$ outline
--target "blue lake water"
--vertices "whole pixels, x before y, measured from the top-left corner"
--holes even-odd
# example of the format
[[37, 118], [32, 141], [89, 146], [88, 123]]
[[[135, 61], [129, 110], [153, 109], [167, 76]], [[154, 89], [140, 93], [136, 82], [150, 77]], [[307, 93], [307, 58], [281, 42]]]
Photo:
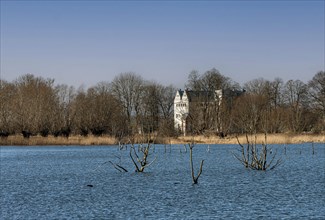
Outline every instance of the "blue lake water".
[[[230, 219], [325, 219], [325, 144], [314, 144], [315, 154], [312, 154], [311, 144], [287, 145], [285, 154], [284, 145], [273, 145], [273, 153], [277, 149], [277, 156], [282, 158], [283, 163], [275, 169], [265, 172], [245, 169], [231, 154], [239, 148], [235, 145], [210, 145], [210, 152], [207, 151], [207, 145], [196, 145], [193, 151], [196, 171], [198, 171], [200, 160], [205, 159], [202, 174], [197, 185], [193, 185], [190, 173], [189, 152], [184, 152], [183, 145], [174, 145], [166, 151], [163, 145], [156, 145], [151, 158], [157, 157], [156, 161], [143, 173], [135, 173], [128, 150], [119, 151], [117, 146], [101, 146], [81, 147], [77, 146], [11, 147], [0, 147], [1, 195], [0, 207], [1, 211], [1, 219]], [[118, 162], [131, 172], [125, 173], [118, 172], [111, 164], [106, 162], [109, 161]]]

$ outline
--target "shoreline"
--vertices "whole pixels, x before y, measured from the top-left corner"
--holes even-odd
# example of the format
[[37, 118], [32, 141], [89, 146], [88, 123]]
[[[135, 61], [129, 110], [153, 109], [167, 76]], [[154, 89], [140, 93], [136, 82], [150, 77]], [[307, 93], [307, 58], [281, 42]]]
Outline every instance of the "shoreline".
[[[292, 144], [313, 143], [325, 143], [325, 135], [321, 134], [267, 134], [267, 144]], [[195, 143], [210, 144], [238, 144], [238, 142], [235, 135], [233, 135], [224, 138], [220, 138], [216, 136], [207, 137], [201, 136], [195, 136], [194, 139]], [[173, 144], [182, 144], [183, 142], [188, 143], [192, 141], [193, 137], [180, 137], [177, 139], [172, 141]], [[256, 139], [256, 143], [259, 144], [265, 143], [265, 134], [257, 134]], [[237, 137], [241, 144], [247, 144], [246, 135], [241, 135]], [[254, 142], [253, 138], [249, 138], [249, 140], [252, 144]], [[176, 141], [179, 140], [180, 142]]]
[[[116, 138], [108, 136], [103, 136], [99, 137], [91, 136], [84, 137], [75, 135], [68, 138], [62, 137], [56, 137], [50, 136], [46, 137], [38, 136], [33, 136], [29, 138], [25, 138], [21, 135], [16, 135], [4, 138], [0, 138], [0, 146], [69, 146], [74, 146], [72, 145], [81, 146], [106, 145], [117, 145], [118, 141]], [[156, 143], [157, 144], [185, 144], [189, 143], [193, 141], [198, 144], [238, 144], [236, 137], [233, 135], [222, 138], [215, 136], [208, 136], [198, 135], [196, 136], [180, 136], [176, 138], [174, 137], [158, 137]], [[325, 134], [267, 134], [267, 144], [290, 144], [313, 143], [325, 143]], [[257, 134], [257, 143], [260, 144], [265, 142], [265, 138], [264, 134]], [[245, 135], [241, 135], [237, 137], [239, 138], [240, 143], [245, 144], [247, 143]], [[254, 140], [250, 140], [251, 143]]]

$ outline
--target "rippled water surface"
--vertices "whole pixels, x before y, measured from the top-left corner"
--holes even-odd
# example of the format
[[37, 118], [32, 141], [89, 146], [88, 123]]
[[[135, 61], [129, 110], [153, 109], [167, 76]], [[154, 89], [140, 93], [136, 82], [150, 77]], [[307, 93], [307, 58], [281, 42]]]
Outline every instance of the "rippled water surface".
[[[129, 155], [129, 151], [119, 151], [116, 146], [68, 147], [0, 147], [1, 157], [1, 199], [0, 203], [1, 219], [219, 219], [254, 219], [258, 218], [267, 219], [325, 219], [325, 144], [314, 144], [315, 154], [312, 154], [311, 144], [286, 145], [286, 155], [283, 145], [272, 146], [274, 153], [277, 148], [278, 155], [285, 162], [275, 169], [266, 172], [246, 170], [231, 154], [238, 149], [236, 145], [211, 145], [209, 153], [206, 145], [196, 145], [194, 149], [194, 164], [197, 172], [201, 158], [205, 160], [202, 174], [197, 185], [192, 185], [189, 162], [189, 153], [184, 151], [183, 146], [174, 145], [165, 152], [164, 146], [160, 145], [156, 146], [151, 158], [157, 156], [157, 160], [143, 173], [135, 173]], [[118, 172], [108, 161], [118, 162], [131, 172], [125, 173]]]

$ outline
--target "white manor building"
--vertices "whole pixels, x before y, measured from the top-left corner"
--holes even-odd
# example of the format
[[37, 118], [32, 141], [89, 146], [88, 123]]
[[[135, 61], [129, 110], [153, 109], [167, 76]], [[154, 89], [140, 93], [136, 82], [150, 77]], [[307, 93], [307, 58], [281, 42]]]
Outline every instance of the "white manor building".
[[174, 128], [185, 135], [188, 128], [187, 119], [190, 113], [194, 103], [196, 104], [201, 103], [212, 103], [216, 104], [220, 106], [222, 101], [223, 97], [231, 97], [238, 96], [244, 92], [242, 91], [238, 91], [229, 89], [223, 90], [215, 90], [214, 92], [200, 91], [193, 91], [184, 89], [186, 90], [177, 90], [174, 100]]

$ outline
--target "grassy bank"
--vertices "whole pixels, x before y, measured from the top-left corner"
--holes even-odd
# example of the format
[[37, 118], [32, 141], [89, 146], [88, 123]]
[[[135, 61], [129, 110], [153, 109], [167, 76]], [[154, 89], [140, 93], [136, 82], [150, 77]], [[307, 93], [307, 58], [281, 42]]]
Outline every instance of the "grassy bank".
[[[81, 136], [70, 136], [69, 138], [48, 136], [48, 137], [37, 136], [33, 136], [28, 139], [23, 137], [22, 135], [17, 135], [13, 136], [10, 136], [6, 138], [0, 138], [0, 145], [24, 145], [28, 146], [41, 145], [82, 145], [86, 146], [91, 145], [113, 145], [119, 142], [113, 137], [105, 136], [101, 137], [89, 136], [85, 137]], [[267, 139], [267, 144], [283, 144], [306, 143], [310, 142], [319, 143], [325, 143], [325, 135], [323, 134], [315, 135], [317, 134], [268, 134]], [[216, 136], [208, 136], [210, 137], [202, 136], [187, 136], [185, 137], [181, 136], [177, 138], [158, 138], [157, 141], [158, 143], [167, 144], [182, 144], [191, 142], [194, 138], [194, 143], [211, 144], [237, 144], [236, 136], [231, 136], [224, 138], [220, 138]], [[257, 137], [257, 142], [260, 143], [264, 142], [264, 135], [260, 133]], [[246, 143], [246, 137], [243, 135], [239, 136], [239, 141], [242, 143]]]

